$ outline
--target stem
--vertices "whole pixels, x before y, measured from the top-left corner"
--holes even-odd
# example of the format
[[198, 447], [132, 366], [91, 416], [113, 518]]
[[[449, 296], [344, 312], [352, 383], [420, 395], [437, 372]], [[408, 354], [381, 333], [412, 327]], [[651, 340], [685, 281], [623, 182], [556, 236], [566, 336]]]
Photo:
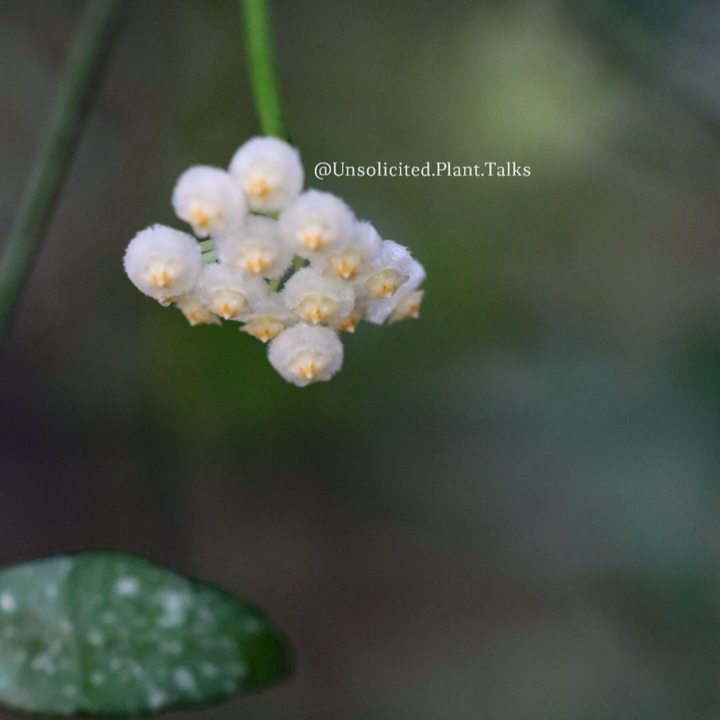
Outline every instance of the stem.
[[123, 0], [87, 0], [70, 48], [65, 71], [40, 148], [33, 164], [29, 178], [0, 260], [0, 347], [4, 341], [10, 329], [19, 297], [48, 224], [87, 112], [97, 89], [120, 26], [121, 10], [125, 5]]
[[245, 38], [247, 55], [256, 104], [263, 134], [278, 137], [287, 141], [287, 133], [284, 122], [277, 75], [274, 67], [273, 48], [270, 33], [269, 4], [268, 0], [241, 0], [244, 17]]

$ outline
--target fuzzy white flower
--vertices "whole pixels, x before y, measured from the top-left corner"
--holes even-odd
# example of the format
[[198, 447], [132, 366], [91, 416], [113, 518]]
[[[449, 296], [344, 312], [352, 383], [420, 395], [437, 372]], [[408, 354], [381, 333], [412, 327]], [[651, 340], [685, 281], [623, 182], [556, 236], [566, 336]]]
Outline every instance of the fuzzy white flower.
[[192, 290], [202, 268], [201, 250], [196, 240], [188, 234], [163, 225], [154, 225], [138, 233], [128, 245], [124, 258], [124, 268], [129, 278], [140, 291], [166, 305]]
[[287, 309], [296, 314], [303, 320], [312, 325], [322, 324], [328, 322], [334, 318], [343, 318], [349, 315], [354, 310], [355, 296], [352, 286], [334, 277], [325, 276], [320, 268], [308, 267], [297, 271], [287, 282], [282, 292], [283, 300]]
[[364, 318], [373, 324], [382, 324], [397, 308], [397, 312], [392, 322], [409, 317], [417, 316], [422, 298], [422, 294], [410, 297], [412, 293], [418, 289], [426, 277], [425, 270], [419, 262], [410, 257], [409, 261], [399, 258], [402, 253], [397, 253], [399, 261], [394, 267], [387, 267], [373, 273], [364, 283], [365, 290], [369, 287], [375, 288], [374, 282], [380, 286], [384, 284], [390, 287], [395, 284], [393, 273], [400, 274], [401, 270], [405, 274], [399, 276], [406, 279], [389, 294], [381, 293], [373, 296], [370, 292], [365, 300], [366, 306]]
[[179, 300], [176, 304], [187, 320], [193, 327], [198, 325], [209, 324], [221, 324], [218, 316], [213, 312], [198, 298], [193, 293]]
[[414, 262], [408, 249], [392, 241], [387, 240], [382, 242], [381, 252], [369, 272], [359, 279], [360, 293], [370, 299], [391, 298], [403, 284], [409, 279], [411, 270]]
[[248, 205], [252, 210], [270, 212], [282, 210], [299, 195], [302, 190], [304, 179], [304, 172], [299, 153], [296, 149], [279, 139], [271, 137], [254, 137], [241, 146], [230, 161], [230, 173], [237, 178], [246, 196]]
[[280, 232], [297, 255], [307, 259], [312, 259], [322, 253], [332, 253], [339, 252], [349, 244], [353, 237], [356, 222], [353, 212], [341, 199], [329, 193], [310, 189], [304, 193], [280, 214]]
[[358, 275], [368, 271], [369, 265], [379, 257], [382, 247], [382, 239], [372, 224], [366, 221], [355, 223], [354, 232], [346, 247], [337, 253], [326, 255], [318, 264], [327, 268], [327, 272], [345, 280], [354, 280]]
[[419, 318], [421, 305], [424, 294], [424, 290], [412, 290], [404, 294], [393, 310], [389, 317], [389, 325], [405, 319], [415, 319]]
[[344, 317], [333, 317], [328, 324], [329, 327], [342, 332], [354, 333], [357, 326], [362, 320], [364, 318], [365, 310], [364, 306], [357, 304], [349, 315]]
[[245, 324], [239, 329], [265, 343], [279, 335], [287, 327], [297, 323], [297, 318], [286, 309], [278, 293], [272, 293], [263, 301], [256, 304], [254, 311], [244, 318]]
[[246, 207], [242, 189], [237, 181], [230, 173], [218, 168], [207, 166], [195, 166], [190, 168], [180, 176], [173, 191], [172, 202], [175, 212], [179, 218], [189, 223], [198, 237], [206, 237], [211, 234], [224, 233], [240, 227], [244, 222]]
[[199, 276], [196, 288], [196, 292], [199, 298], [211, 311], [227, 320], [237, 320], [251, 313], [256, 305], [260, 305], [265, 302], [269, 291], [266, 283], [260, 278], [249, 276], [241, 271], [226, 265], [215, 263], [205, 266]]
[[343, 360], [343, 345], [334, 331], [324, 327], [312, 327], [302, 323], [284, 331], [270, 343], [268, 355], [271, 364], [286, 380], [300, 387], [319, 381], [327, 381], [341, 368]]
[[250, 274], [268, 278], [279, 278], [287, 271], [293, 260], [293, 253], [279, 237], [277, 220], [260, 216], [250, 216], [242, 230], [215, 238], [220, 261]]

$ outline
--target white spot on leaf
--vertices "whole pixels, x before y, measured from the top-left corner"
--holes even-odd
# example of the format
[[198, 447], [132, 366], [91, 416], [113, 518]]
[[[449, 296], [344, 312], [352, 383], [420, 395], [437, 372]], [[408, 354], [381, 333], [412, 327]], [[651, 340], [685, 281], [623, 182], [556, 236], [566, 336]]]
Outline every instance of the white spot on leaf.
[[91, 674], [91, 683], [95, 686], [101, 686], [105, 681], [105, 674], [99, 671], [97, 671]]
[[97, 630], [90, 630], [86, 636], [88, 643], [94, 647], [100, 647], [104, 645], [105, 639], [103, 634]]
[[122, 577], [117, 580], [114, 590], [115, 594], [119, 597], [135, 597], [139, 594], [140, 588], [140, 583], [137, 578], [131, 577]]
[[202, 663], [201, 670], [204, 676], [210, 678], [216, 677], [218, 674], [218, 667], [211, 663]]
[[9, 592], [4, 592], [0, 594], [0, 609], [4, 612], [9, 614], [14, 613], [17, 609], [17, 604], [15, 599], [13, 595]]
[[54, 662], [49, 654], [41, 654], [36, 657], [31, 664], [31, 668], [36, 671], [41, 671], [49, 675], [53, 675], [55, 672], [55, 666]]
[[185, 622], [188, 606], [191, 600], [186, 596], [176, 592], [168, 592], [159, 593], [158, 598], [163, 608], [163, 614], [159, 619], [157, 624], [161, 627], [176, 627], [181, 625]]
[[173, 679], [177, 687], [182, 690], [189, 692], [195, 692], [197, 685], [194, 675], [186, 668], [180, 667], [173, 672]]
[[148, 696], [148, 704], [150, 708], [154, 710], [158, 709], [164, 705], [167, 700], [167, 697], [165, 693], [159, 690], [151, 690]]

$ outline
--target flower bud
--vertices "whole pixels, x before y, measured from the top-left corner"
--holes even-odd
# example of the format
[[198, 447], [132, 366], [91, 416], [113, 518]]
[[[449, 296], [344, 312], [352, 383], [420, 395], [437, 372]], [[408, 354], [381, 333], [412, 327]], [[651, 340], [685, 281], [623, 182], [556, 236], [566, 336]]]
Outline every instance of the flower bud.
[[242, 188], [231, 174], [221, 169], [208, 166], [196, 166], [190, 168], [180, 176], [173, 191], [172, 202], [175, 212], [179, 218], [189, 223], [198, 237], [204, 238], [211, 234], [227, 232], [240, 227], [244, 221], [246, 209]]
[[288, 144], [277, 138], [269, 137], [255, 137], [243, 144], [234, 155], [230, 164], [230, 172], [239, 182], [245, 194], [248, 206], [254, 211], [271, 212], [282, 210], [299, 195], [302, 190], [304, 179], [304, 172], [298, 151]]
[[138, 233], [128, 245], [124, 258], [124, 268], [129, 278], [140, 291], [166, 305], [192, 290], [202, 268], [201, 250], [195, 239], [186, 233], [161, 225], [154, 225]]
[[267, 285], [262, 279], [248, 276], [241, 271], [225, 265], [214, 263], [204, 267], [199, 277], [196, 290], [199, 298], [211, 311], [227, 320], [237, 320], [251, 313], [255, 305], [262, 304], [269, 292]]
[[278, 222], [270, 218], [259, 216], [250, 216], [242, 229], [237, 232], [216, 238], [216, 244], [220, 261], [252, 275], [269, 278], [281, 278], [291, 265], [293, 257], [291, 250], [281, 240], [277, 230]]
[[351, 285], [345, 283], [335, 277], [325, 277], [319, 268], [309, 267], [298, 271], [288, 280], [282, 292], [283, 300], [287, 309], [294, 313], [307, 323], [313, 325], [326, 323], [335, 317], [346, 317], [352, 312], [354, 305], [354, 291]]
[[303, 258], [312, 259], [322, 253], [336, 253], [345, 248], [352, 239], [355, 226], [355, 218], [349, 207], [341, 200], [332, 194], [315, 190], [308, 190], [280, 214], [280, 232], [295, 253]]
[[268, 355], [270, 362], [283, 378], [299, 387], [303, 387], [313, 382], [329, 380], [342, 366], [343, 358], [343, 346], [336, 333], [325, 327], [312, 327], [301, 323], [284, 331], [271, 342]]

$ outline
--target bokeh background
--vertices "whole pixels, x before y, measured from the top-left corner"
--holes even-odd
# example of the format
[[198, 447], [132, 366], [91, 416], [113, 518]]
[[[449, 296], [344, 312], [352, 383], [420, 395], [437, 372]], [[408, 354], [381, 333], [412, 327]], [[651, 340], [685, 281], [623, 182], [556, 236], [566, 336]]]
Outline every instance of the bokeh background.
[[[333, 382], [299, 390], [284, 383], [266, 363], [263, 345], [227, 326], [190, 328], [180, 314], [139, 295], [121, 271], [123, 248], [136, 231], [156, 221], [176, 224], [168, 201], [175, 179], [191, 163], [226, 165], [237, 146], [257, 132], [235, 0], [157, 0], [135, 3], [90, 118], [0, 366], [0, 563], [88, 547], [126, 548], [215, 582], [265, 607], [296, 644], [297, 674], [289, 685], [200, 714], [210, 720], [437, 720], [716, 720], [720, 714], [720, 14], [716, 2], [640, 0], [276, 0], [274, 29], [288, 124], [309, 170], [320, 159], [354, 164], [511, 161], [532, 167], [531, 179], [332, 178], [312, 185], [340, 194], [385, 236], [410, 246], [429, 271], [422, 320], [388, 327], [362, 327], [346, 340], [346, 365]], [[5, 237], [40, 139], [81, 4], [72, 0], [0, 0], [0, 237]]]

